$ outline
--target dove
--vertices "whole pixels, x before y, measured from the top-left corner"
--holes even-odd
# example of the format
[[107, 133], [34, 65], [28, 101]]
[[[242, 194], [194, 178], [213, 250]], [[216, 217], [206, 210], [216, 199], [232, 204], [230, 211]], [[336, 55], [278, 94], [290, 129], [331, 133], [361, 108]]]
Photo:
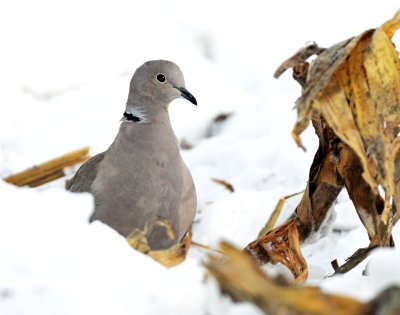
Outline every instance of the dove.
[[[66, 182], [66, 189], [72, 192], [88, 192], [94, 195], [94, 210], [89, 221], [100, 220], [127, 238], [135, 230], [145, 231], [149, 247], [153, 250], [165, 250], [179, 243], [191, 228], [196, 212], [197, 202], [196, 191], [191, 174], [181, 156], [177, 140], [171, 125], [168, 111], [169, 103], [178, 98], [184, 98], [197, 106], [196, 98], [186, 89], [183, 74], [179, 67], [172, 62], [164, 60], [153, 60], [145, 63], [136, 70], [131, 80], [127, 102], [118, 133], [113, 142], [107, 150], [94, 156], [81, 166], [73, 177]], [[169, 230], [159, 222], [168, 224], [173, 233]]]

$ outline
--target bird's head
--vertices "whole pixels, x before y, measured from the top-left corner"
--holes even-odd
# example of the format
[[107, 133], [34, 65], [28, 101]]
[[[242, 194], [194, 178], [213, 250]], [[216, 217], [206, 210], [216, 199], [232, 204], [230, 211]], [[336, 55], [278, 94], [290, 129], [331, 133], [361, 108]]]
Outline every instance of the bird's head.
[[145, 63], [136, 70], [131, 80], [126, 110], [128, 114], [137, 111], [145, 111], [151, 109], [145, 107], [163, 107], [167, 108], [172, 101], [177, 98], [185, 98], [195, 105], [197, 105], [197, 102], [195, 98], [186, 88], [184, 78], [182, 72], [178, 66], [172, 62], [164, 60], [153, 60]]

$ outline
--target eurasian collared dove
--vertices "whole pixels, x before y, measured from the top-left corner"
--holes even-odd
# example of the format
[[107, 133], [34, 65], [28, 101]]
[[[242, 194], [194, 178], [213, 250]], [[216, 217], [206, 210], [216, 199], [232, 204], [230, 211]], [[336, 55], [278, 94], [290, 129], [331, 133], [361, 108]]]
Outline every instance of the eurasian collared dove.
[[[107, 150], [93, 157], [79, 168], [76, 174], [66, 184], [67, 189], [74, 192], [89, 192], [94, 195], [95, 209], [89, 221], [101, 220], [127, 238], [136, 229], [145, 230], [149, 246], [153, 250], [167, 249], [179, 242], [190, 229], [195, 215], [197, 204], [195, 188], [191, 175], [180, 154], [176, 137], [171, 126], [167, 107], [174, 99], [182, 97], [197, 105], [196, 99], [185, 87], [183, 75], [178, 66], [171, 62], [163, 60], [147, 61], [137, 69], [132, 78], [126, 108], [119, 131], [114, 141]], [[172, 239], [166, 228], [156, 222], [168, 222], [173, 229], [174, 235]]]

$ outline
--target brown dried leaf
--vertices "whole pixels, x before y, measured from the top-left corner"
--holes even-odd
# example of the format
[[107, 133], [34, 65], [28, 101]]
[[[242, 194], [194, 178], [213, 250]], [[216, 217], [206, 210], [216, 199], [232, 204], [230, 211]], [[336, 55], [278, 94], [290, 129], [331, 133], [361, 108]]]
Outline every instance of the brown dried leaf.
[[310, 57], [313, 55], [317, 54], [317, 55], [324, 51], [325, 49], [320, 47], [314, 42], [312, 43], [307, 45], [299, 50], [291, 57], [281, 64], [277, 70], [275, 71], [274, 76], [275, 78], [279, 78], [286, 70], [290, 68], [294, 68], [297, 65], [304, 62]]
[[300, 243], [298, 231], [295, 220], [290, 220], [281, 226], [260, 237], [246, 246], [245, 251], [255, 259], [258, 263], [263, 264], [269, 262], [275, 263], [279, 262], [286, 266], [292, 273], [294, 277], [294, 283], [298, 284], [301, 283], [307, 279], [308, 271], [307, 264], [300, 250]]

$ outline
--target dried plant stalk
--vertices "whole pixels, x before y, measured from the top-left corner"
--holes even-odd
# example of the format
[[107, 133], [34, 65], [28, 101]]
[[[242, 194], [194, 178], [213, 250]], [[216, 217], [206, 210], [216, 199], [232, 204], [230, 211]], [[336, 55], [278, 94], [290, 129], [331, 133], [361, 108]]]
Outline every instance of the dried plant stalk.
[[352, 256], [348, 258], [344, 264], [340, 266], [337, 265], [337, 260], [335, 265], [333, 262], [334, 268], [335, 273], [333, 275], [346, 273], [355, 267], [365, 259], [368, 255], [375, 247], [368, 247], [366, 248], [361, 248], [356, 251]]
[[304, 191], [300, 191], [302, 192], [299, 192], [282, 197], [279, 199], [267, 222], [264, 227], [260, 230], [259, 235], [259, 237], [265, 234], [274, 228], [279, 217], [285, 204], [286, 200], [287, 200], [300, 194], [304, 193]]
[[209, 272], [217, 281], [223, 292], [228, 294], [236, 301], [249, 301], [255, 304], [267, 314], [294, 315], [294, 314], [313, 315], [324, 315], [328, 314], [343, 315], [371, 315], [372, 307], [368, 304], [364, 304], [350, 298], [343, 296], [322, 293], [319, 288], [313, 287], [296, 287], [280, 284], [278, 280], [269, 278], [250, 257], [226, 243], [221, 243], [221, 250], [227, 254], [228, 259], [214, 256], [210, 256], [210, 261], [205, 264]]
[[210, 179], [215, 183], [220, 185], [224, 187], [224, 188], [232, 193], [235, 191], [235, 190], [232, 184], [231, 184], [225, 180], [221, 179], [213, 178]]
[[89, 146], [81, 149], [68, 153], [64, 155], [30, 168], [26, 170], [13, 175], [9, 176], [3, 179], [9, 183], [13, 184], [17, 186], [27, 186], [34, 187], [45, 184], [49, 182], [65, 176], [64, 171], [63, 171], [65, 167], [71, 166], [76, 164], [85, 162], [86, 160], [90, 158], [90, 153]]

